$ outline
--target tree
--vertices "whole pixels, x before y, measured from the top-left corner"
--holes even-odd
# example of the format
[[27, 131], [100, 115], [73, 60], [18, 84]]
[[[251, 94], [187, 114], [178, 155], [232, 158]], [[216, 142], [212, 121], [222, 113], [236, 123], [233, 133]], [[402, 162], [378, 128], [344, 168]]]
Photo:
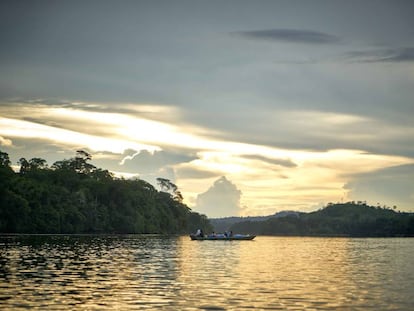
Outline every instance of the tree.
[[168, 179], [162, 178], [157, 178], [157, 182], [160, 187], [162, 191], [170, 192], [173, 196], [174, 200], [178, 201], [178, 202], [182, 203], [183, 199], [183, 197], [177, 186]]
[[91, 154], [90, 154], [87, 152], [83, 150], [77, 150], [76, 153], [76, 158], [81, 158], [85, 160], [86, 161], [91, 160], [92, 158]]
[[75, 157], [71, 162], [72, 168], [74, 168], [76, 172], [86, 174], [88, 174], [92, 172], [96, 169], [96, 167], [86, 162], [91, 161], [92, 157], [88, 152], [82, 150], [78, 150]]
[[46, 169], [47, 167], [47, 163], [45, 159], [39, 158], [33, 158], [29, 160], [30, 169], [32, 170], [39, 169]]
[[412, 236], [414, 231], [414, 222], [410, 223], [411, 219], [414, 219], [414, 214], [406, 213], [399, 213], [389, 209], [379, 209], [373, 206], [368, 206], [365, 202], [361, 201], [356, 203], [354, 202], [331, 204], [324, 208], [315, 212], [301, 214], [297, 217], [287, 217], [271, 218], [265, 221], [238, 222], [230, 228], [235, 231], [257, 234], [282, 235], [300, 235], [335, 236], [376, 237], [399, 236]]
[[0, 151], [0, 167], [9, 168], [10, 168], [11, 160], [10, 162], [9, 155], [7, 153], [3, 152]]
[[20, 174], [23, 175], [29, 172], [37, 170], [42, 170], [47, 168], [47, 163], [45, 159], [39, 158], [33, 158], [28, 161], [24, 158], [19, 158], [21, 159], [17, 162], [20, 166]]
[[5, 189], [9, 187], [11, 180], [14, 176], [14, 172], [10, 166], [11, 162], [8, 154], [0, 151], [0, 197], [5, 190]]
[[20, 166], [20, 174], [22, 175], [26, 174], [29, 170], [30, 169], [30, 165], [28, 161], [24, 158], [20, 158], [18, 162], [17, 162]]
[[185, 233], [189, 224], [195, 224], [199, 227], [207, 228], [209, 224], [208, 219], [196, 213], [191, 213], [189, 208], [181, 202], [182, 198], [177, 186], [166, 179], [161, 179], [163, 189], [171, 192], [157, 191], [155, 187], [143, 180], [128, 180], [116, 178], [107, 170], [100, 169], [88, 163], [93, 157], [86, 152], [79, 150], [74, 158], [55, 162], [49, 170], [45, 160], [38, 158], [33, 158], [29, 161], [24, 158], [19, 159], [21, 173], [15, 173], [11, 168], [7, 153], [1, 153], [0, 180], [0, 232], [19, 233]]
[[94, 165], [93, 165], [87, 162], [92, 159], [92, 156], [88, 153], [87, 152], [82, 150], [78, 150], [75, 157], [68, 160], [64, 160], [55, 162], [52, 166], [52, 169], [59, 170], [64, 170], [73, 171], [80, 174], [85, 174], [87, 175], [93, 172], [97, 169]]
[[168, 179], [162, 178], [157, 178], [156, 180], [162, 191], [167, 191], [165, 192], [171, 191], [172, 193], [176, 193], [174, 192], [177, 191], [177, 186]]

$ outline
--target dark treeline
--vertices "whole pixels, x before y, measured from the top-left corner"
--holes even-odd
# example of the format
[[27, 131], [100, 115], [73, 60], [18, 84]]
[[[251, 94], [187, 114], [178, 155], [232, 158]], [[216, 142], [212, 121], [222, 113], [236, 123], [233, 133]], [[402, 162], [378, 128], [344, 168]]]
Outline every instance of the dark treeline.
[[414, 236], [414, 213], [407, 213], [397, 212], [388, 208], [374, 207], [361, 202], [349, 202], [338, 204], [330, 204], [326, 207], [316, 212], [291, 214], [285, 217], [271, 218], [264, 221], [250, 221], [240, 222], [231, 226], [231, 230], [235, 232], [242, 232], [261, 235], [311, 236], [340, 236], [363, 237], [382, 237], [405, 236]]
[[158, 191], [150, 184], [142, 180], [130, 180], [115, 178], [109, 171], [98, 168], [89, 163], [91, 155], [84, 151], [78, 151], [75, 157], [56, 162], [50, 168], [44, 159], [34, 158], [27, 160], [23, 158], [19, 159], [20, 171], [15, 173], [12, 169], [8, 154], [0, 151], [0, 233], [183, 233], [192, 232], [199, 228], [209, 231], [211, 226], [206, 216], [191, 211], [182, 201], [182, 197], [176, 186], [167, 179], [158, 178], [162, 191]]
[[248, 216], [242, 217], [236, 216], [220, 218], [210, 218], [209, 220], [213, 227], [215, 232], [221, 232], [228, 231], [231, 226], [237, 223], [244, 222], [263, 222], [271, 218], [276, 218], [285, 217], [289, 215], [295, 215], [299, 212], [291, 211], [282, 211], [276, 213], [272, 215], [262, 216]]

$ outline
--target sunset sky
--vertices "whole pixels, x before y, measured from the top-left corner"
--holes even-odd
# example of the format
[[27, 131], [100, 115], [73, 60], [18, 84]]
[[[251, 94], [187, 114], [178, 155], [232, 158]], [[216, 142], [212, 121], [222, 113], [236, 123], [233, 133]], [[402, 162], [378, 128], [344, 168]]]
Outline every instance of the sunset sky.
[[0, 150], [8, 153], [15, 166], [20, 158], [42, 157], [51, 165], [56, 161], [73, 157], [79, 148], [92, 153], [93, 164], [127, 178], [141, 178], [154, 184], [157, 177], [168, 178], [179, 187], [189, 207], [210, 217], [241, 215], [266, 215], [285, 210], [313, 211], [331, 202], [359, 200], [375, 205], [397, 206], [401, 211], [414, 211], [414, 1], [371, 1], [219, 0], [157, 1], [0, 1]]

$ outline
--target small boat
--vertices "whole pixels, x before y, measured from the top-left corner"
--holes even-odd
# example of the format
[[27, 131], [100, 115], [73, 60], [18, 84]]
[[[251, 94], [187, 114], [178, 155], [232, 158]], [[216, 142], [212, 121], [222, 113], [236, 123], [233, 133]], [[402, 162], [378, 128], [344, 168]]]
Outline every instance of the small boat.
[[236, 234], [229, 236], [223, 235], [225, 234], [220, 234], [210, 235], [200, 236], [193, 234], [190, 235], [191, 240], [252, 240], [257, 236], [246, 234], [248, 235], [240, 234]]

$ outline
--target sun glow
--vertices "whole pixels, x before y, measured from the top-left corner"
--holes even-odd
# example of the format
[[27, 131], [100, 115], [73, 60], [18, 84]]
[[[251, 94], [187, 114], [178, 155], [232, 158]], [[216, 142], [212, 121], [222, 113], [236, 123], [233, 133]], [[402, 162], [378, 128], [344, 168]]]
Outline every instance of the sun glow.
[[[149, 106], [128, 108], [134, 114], [90, 111], [80, 104], [69, 108], [41, 106], [34, 111], [21, 106], [20, 113], [13, 111], [12, 118], [0, 118], [0, 137], [11, 144], [11, 139], [16, 138], [47, 140], [77, 148], [86, 148], [98, 152], [109, 152], [121, 155], [123, 159], [119, 170], [114, 170], [118, 176], [140, 176], [138, 172], [120, 172], [125, 161], [131, 160], [142, 150], [153, 152], [168, 148], [196, 151], [196, 159], [172, 165], [170, 169], [177, 171], [180, 167], [199, 172], [210, 172], [204, 177], [177, 177], [176, 182], [179, 186], [186, 202], [191, 206], [198, 194], [202, 193], [220, 176], [225, 176], [235, 183], [242, 192], [241, 204], [244, 208], [243, 214], [260, 214], [259, 210], [268, 211], [276, 208], [303, 210], [319, 203], [340, 200], [344, 195], [344, 186], [352, 175], [369, 172], [392, 166], [413, 163], [413, 159], [398, 156], [370, 154], [360, 150], [341, 149], [322, 151], [299, 150], [277, 148], [270, 146], [219, 140], [206, 129], [179, 122], [180, 116], [177, 110], [156, 106], [153, 111]], [[329, 123], [346, 124], [362, 121], [356, 117], [346, 116], [322, 115]], [[132, 156], [122, 155], [127, 149], [135, 150], [136, 154]], [[173, 111], [172, 115], [160, 117], [157, 112]]]
[[121, 153], [128, 148], [142, 150], [142, 149], [151, 150], [159, 150], [159, 147], [152, 145], [144, 144], [118, 139], [106, 138], [94, 135], [91, 135], [45, 125], [38, 124], [31, 122], [4, 118], [0, 118], [0, 134], [9, 137], [16, 137], [30, 139], [50, 140], [51, 141], [69, 145], [89, 148], [95, 151], [107, 151], [117, 153]]

